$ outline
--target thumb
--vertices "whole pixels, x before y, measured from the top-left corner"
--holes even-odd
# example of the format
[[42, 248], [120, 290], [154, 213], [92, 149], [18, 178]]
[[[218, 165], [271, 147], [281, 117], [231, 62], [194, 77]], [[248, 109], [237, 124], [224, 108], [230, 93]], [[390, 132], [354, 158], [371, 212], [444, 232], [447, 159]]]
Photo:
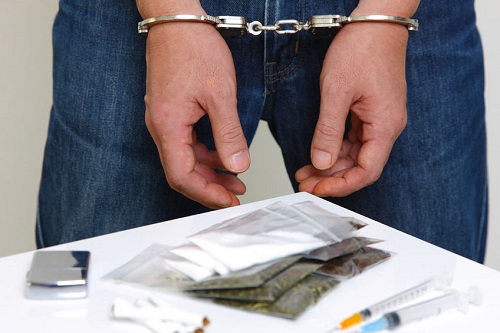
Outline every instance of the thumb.
[[236, 103], [236, 94], [232, 94], [230, 98], [216, 98], [217, 102], [212, 104], [209, 114], [217, 152], [225, 168], [229, 171], [235, 173], [241, 173], [247, 170], [250, 165], [250, 155], [246, 139], [243, 132], [237, 112]]
[[313, 136], [311, 148], [311, 158], [313, 166], [317, 169], [324, 170], [332, 167], [338, 159], [342, 145], [343, 138], [345, 130], [345, 124], [351, 101], [344, 93], [340, 96], [334, 95], [333, 91], [330, 91], [322, 89], [321, 101], [319, 118]]

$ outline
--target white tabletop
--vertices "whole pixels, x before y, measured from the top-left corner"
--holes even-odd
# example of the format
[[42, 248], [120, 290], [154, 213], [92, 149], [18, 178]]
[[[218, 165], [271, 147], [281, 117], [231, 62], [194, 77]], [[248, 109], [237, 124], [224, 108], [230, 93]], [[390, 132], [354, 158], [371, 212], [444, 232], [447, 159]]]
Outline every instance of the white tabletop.
[[386, 240], [377, 247], [396, 253], [390, 260], [342, 283], [296, 320], [283, 319], [229, 308], [179, 295], [161, 293], [162, 297], [180, 308], [208, 316], [212, 324], [206, 329], [206, 333], [241, 333], [270, 332], [274, 333], [315, 332], [321, 333], [336, 325], [340, 320], [391, 295], [404, 290], [445, 271], [454, 274], [452, 287], [464, 292], [472, 285], [478, 286], [483, 295], [483, 304], [478, 307], [472, 306], [467, 314], [456, 311], [449, 311], [435, 318], [420, 321], [401, 327], [397, 332], [490, 332], [500, 325], [500, 273], [464, 258], [456, 255], [306, 193], [300, 193], [291, 195], [175, 220], [58, 246], [51, 249], [88, 250], [92, 253], [89, 281], [89, 297], [84, 300], [43, 301], [25, 299], [24, 294], [25, 277], [32, 257], [32, 252], [0, 258], [0, 332], [35, 332], [40, 333], [77, 332], [150, 332], [145, 328], [129, 321], [118, 321], [111, 318], [111, 305], [117, 297], [133, 300], [140, 297], [146, 297], [151, 291], [126, 285], [117, 285], [101, 280], [102, 276], [124, 263], [153, 243], [179, 245], [190, 235], [215, 223], [262, 207], [277, 201], [292, 203], [309, 200], [335, 213], [346, 216], [354, 216], [368, 223], [358, 235]]

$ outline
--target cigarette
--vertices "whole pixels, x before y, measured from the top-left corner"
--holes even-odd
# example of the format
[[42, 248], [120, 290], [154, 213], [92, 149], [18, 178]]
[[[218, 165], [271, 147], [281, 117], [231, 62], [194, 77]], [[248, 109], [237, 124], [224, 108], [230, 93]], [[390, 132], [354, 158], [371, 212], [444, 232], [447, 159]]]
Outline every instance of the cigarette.
[[[155, 320], [150, 320], [146, 321], [136, 321], [141, 324], [142, 324], [155, 333], [202, 333], [205, 331], [201, 328], [193, 325], [188, 325], [181, 323], [162, 320], [163, 321]], [[151, 308], [157, 306], [153, 304], [152, 305], [151, 301], [143, 299], [138, 299], [135, 303], [136, 306], [142, 308], [147, 307]]]
[[[192, 315], [182, 311], [177, 308], [174, 308], [169, 304], [162, 299], [156, 296], [152, 295], [150, 295], [148, 299], [152, 304], [160, 308], [167, 309], [170, 311], [178, 311], [179, 313], [183, 313], [190, 316]], [[205, 316], [201, 316], [202, 320], [201, 318], [202, 326], [204, 327], [208, 326], [210, 323], [209, 319]], [[201, 317], [200, 316], [196, 316], [196, 320], [199, 320], [197, 319]]]
[[180, 323], [160, 321], [156, 320], [140, 321], [135, 321], [143, 325], [153, 332], [158, 333], [203, 333], [203, 329], [199, 328], [189, 325], [185, 325]]
[[207, 318], [203, 316], [192, 314], [170, 307], [148, 307], [141, 308], [135, 306], [124, 299], [118, 298], [115, 301], [112, 307], [112, 313], [115, 318], [138, 320], [144, 321], [153, 320], [162, 320], [181, 323], [194, 326], [195, 327], [199, 325], [207, 326], [209, 322]]

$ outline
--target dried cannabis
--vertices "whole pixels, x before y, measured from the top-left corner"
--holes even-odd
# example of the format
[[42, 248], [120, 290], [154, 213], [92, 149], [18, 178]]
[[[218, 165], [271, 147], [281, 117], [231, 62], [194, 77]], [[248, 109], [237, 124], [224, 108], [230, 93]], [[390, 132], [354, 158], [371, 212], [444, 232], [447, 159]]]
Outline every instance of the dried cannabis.
[[296, 263], [275, 276], [266, 282], [261, 287], [249, 288], [221, 289], [205, 290], [191, 290], [190, 293], [199, 297], [236, 300], [245, 301], [259, 301], [272, 302], [307, 276], [321, 267], [322, 265], [306, 263]]
[[327, 292], [339, 284], [339, 281], [330, 277], [311, 274], [290, 289], [274, 302], [249, 302], [229, 300], [217, 300], [216, 303], [243, 309], [291, 319], [295, 318], [305, 311], [309, 307], [314, 304]]
[[325, 261], [345, 255], [353, 253], [363, 247], [373, 244], [381, 242], [381, 240], [363, 237], [352, 237], [325, 247], [317, 249], [305, 256], [305, 258], [310, 259]]
[[325, 264], [320, 268], [318, 269], [317, 273], [341, 279], [347, 279], [359, 274], [368, 268], [380, 263], [390, 258], [391, 254], [386, 251], [369, 247], [364, 247], [353, 253], [329, 260], [325, 262], [306, 259], [302, 259], [301, 261], [310, 263], [319, 262]]

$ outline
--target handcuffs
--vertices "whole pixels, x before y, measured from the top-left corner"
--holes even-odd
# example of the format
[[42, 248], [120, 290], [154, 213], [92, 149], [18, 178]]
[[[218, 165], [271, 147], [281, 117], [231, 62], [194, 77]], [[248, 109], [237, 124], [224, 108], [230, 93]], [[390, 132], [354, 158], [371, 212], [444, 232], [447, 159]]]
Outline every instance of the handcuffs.
[[138, 23], [138, 34], [147, 34], [150, 28], [157, 24], [173, 22], [194, 22], [210, 24], [225, 36], [243, 36], [248, 33], [255, 35], [259, 35], [264, 31], [273, 31], [279, 34], [293, 34], [303, 30], [322, 35], [325, 34], [330, 34], [332, 29], [338, 29], [349, 23], [360, 22], [382, 22], [393, 23], [403, 25], [410, 31], [418, 31], [418, 20], [396, 16], [378, 15], [347, 16], [337, 15], [318, 15], [312, 16], [308, 21], [303, 22], [293, 19], [278, 20], [274, 25], [263, 25], [260, 21], [255, 21], [248, 23], [245, 17], [239, 16], [220, 16], [200, 15], [181, 14], [177, 15], [171, 15], [159, 16], [146, 19]]

